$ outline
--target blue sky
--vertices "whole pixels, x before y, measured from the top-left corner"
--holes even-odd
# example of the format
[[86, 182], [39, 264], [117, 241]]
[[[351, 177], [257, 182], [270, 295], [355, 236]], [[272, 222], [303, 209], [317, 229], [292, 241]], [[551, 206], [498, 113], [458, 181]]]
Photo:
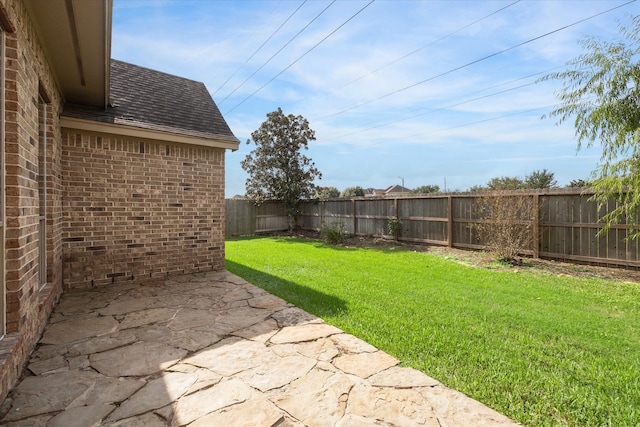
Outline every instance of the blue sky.
[[408, 189], [431, 183], [451, 191], [483, 184], [497, 176], [524, 176], [535, 170], [547, 169], [554, 172], [560, 186], [574, 179], [586, 179], [599, 163], [600, 146], [578, 151], [571, 122], [558, 126], [553, 119], [540, 119], [556, 105], [559, 82], [536, 82], [543, 74], [561, 70], [565, 63], [582, 52], [578, 41], [588, 35], [607, 40], [619, 39], [618, 26], [640, 11], [638, 4], [624, 1], [520, 0], [491, 1], [349, 0], [332, 1], [114, 0], [112, 58], [204, 82], [240, 142], [240, 149], [226, 155], [226, 197], [244, 193], [246, 176], [239, 164], [255, 146], [245, 142], [271, 112], [281, 107], [286, 114], [303, 115], [317, 135], [307, 152], [323, 175], [318, 186], [381, 188], [404, 182]]

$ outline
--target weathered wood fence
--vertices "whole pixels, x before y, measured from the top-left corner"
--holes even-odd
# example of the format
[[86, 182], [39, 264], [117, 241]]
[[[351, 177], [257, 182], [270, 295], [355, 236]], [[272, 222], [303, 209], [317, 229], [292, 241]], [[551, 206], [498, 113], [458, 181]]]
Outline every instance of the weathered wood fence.
[[[320, 230], [322, 224], [340, 223], [349, 234], [360, 236], [388, 236], [388, 220], [395, 215], [402, 221], [401, 241], [438, 245], [460, 248], [482, 249], [486, 246], [480, 239], [475, 224], [485, 221], [476, 207], [481, 194], [436, 194], [417, 197], [336, 199], [303, 202], [297, 224], [306, 230]], [[517, 192], [513, 195], [532, 198], [535, 215], [531, 222], [532, 246], [526, 251], [531, 256], [553, 259], [640, 268], [640, 246], [637, 240], [627, 240], [628, 228], [625, 224], [614, 225], [604, 236], [597, 236], [603, 225], [598, 221], [616, 206], [615, 201], [599, 208], [596, 202], [588, 200], [591, 195], [575, 188], [532, 192]], [[246, 235], [285, 230], [288, 226], [286, 212], [279, 202], [269, 202], [257, 207], [249, 201], [229, 199], [227, 203], [227, 236]]]
[[253, 202], [243, 199], [226, 199], [226, 236], [237, 236], [250, 235], [287, 230], [288, 228], [288, 219], [286, 211], [283, 204], [279, 202], [267, 202], [257, 206]]

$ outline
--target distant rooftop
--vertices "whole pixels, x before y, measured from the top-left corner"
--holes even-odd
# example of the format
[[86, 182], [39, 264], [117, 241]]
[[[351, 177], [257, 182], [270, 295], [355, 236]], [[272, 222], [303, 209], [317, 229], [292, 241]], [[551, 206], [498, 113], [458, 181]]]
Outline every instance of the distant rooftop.
[[71, 104], [65, 105], [63, 116], [94, 121], [190, 136], [239, 143], [238, 139], [233, 134], [203, 83], [112, 59], [111, 64], [110, 91], [110, 104], [107, 110]]

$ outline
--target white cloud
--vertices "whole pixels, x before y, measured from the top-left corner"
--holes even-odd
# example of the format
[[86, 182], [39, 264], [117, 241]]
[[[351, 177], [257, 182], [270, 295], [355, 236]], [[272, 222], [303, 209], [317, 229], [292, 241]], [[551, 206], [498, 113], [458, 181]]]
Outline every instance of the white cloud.
[[[555, 104], [558, 83], [546, 82], [496, 94], [507, 89], [533, 82], [537, 77], [522, 78], [560, 66], [581, 52], [577, 41], [587, 33], [606, 38], [617, 37], [617, 24], [634, 6], [628, 6], [508, 51], [498, 52], [625, 2], [616, 0], [595, 0], [587, 2], [545, 1], [521, 1], [470, 26], [470, 24], [510, 4], [512, 0], [481, 1], [377, 1], [266, 86], [261, 87], [334, 30], [369, 1], [337, 2], [297, 37], [292, 38], [330, 2], [324, 1], [307, 2], [247, 64], [246, 60], [302, 2], [250, 1], [114, 0], [113, 57], [204, 82], [213, 94], [233, 73], [237, 73], [213, 96], [234, 132], [242, 141], [241, 149], [227, 158], [227, 190], [233, 194], [243, 192], [245, 175], [238, 165], [250, 148], [243, 143], [264, 119], [267, 113], [281, 106], [285, 112], [307, 117], [318, 138], [309, 152], [324, 173], [323, 185], [329, 182], [341, 189], [350, 185], [385, 186], [396, 182], [400, 172], [416, 186], [446, 175], [451, 186], [464, 188], [483, 183], [495, 175], [521, 175], [535, 169], [548, 168], [564, 179], [585, 177], [599, 155], [597, 147], [576, 156], [576, 144], [570, 124], [557, 127], [552, 120], [539, 120], [544, 110], [524, 112]], [[223, 102], [224, 98], [260, 67], [264, 67]], [[265, 66], [265, 62], [290, 40], [290, 44]]]

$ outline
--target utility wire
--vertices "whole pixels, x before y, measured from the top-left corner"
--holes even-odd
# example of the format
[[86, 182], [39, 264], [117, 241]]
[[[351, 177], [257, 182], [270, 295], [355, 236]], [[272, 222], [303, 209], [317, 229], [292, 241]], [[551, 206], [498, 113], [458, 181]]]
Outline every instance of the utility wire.
[[[501, 119], [522, 114], [524, 114], [547, 109], [561, 105], [559, 104], [553, 104], [551, 105], [513, 112], [500, 115], [472, 122], [469, 122], [445, 128], [424, 132], [418, 133], [405, 137], [405, 139], [409, 139], [417, 137], [424, 137], [430, 135], [473, 125], [484, 123]], [[366, 146], [367, 150], [369, 148], [386, 144], [386, 142], [381, 142], [376, 144], [370, 144]]]
[[285, 68], [256, 90], [231, 109], [226, 112], [225, 115], [230, 113], [249, 99], [265, 87], [276, 79], [299, 61], [334, 34], [368, 7], [376, 0], [372, 0], [330, 33], [308, 50]]
[[328, 9], [338, 0], [334, 0], [318, 14], [308, 23], [295, 35], [273, 55], [247, 78], [230, 93], [220, 102], [220, 104], [224, 103], [224, 102], [257, 73], [263, 68], [296, 38], [304, 31], [314, 22]]
[[[431, 134], [459, 128], [477, 124], [483, 123], [517, 115], [553, 108], [556, 108], [562, 105], [561, 103], [557, 103], [542, 107], [538, 107], [530, 109], [513, 112], [500, 115], [477, 121], [464, 123], [462, 124], [429, 132], [427, 134]], [[415, 134], [408, 137], [420, 135], [424, 134]]]
[[561, 104], [554, 104], [546, 106], [534, 108], [495, 116], [485, 119], [477, 121], [464, 123], [462, 124], [429, 132], [431, 134], [464, 127], [496, 120], [517, 115], [528, 113], [536, 111], [545, 110], [550, 108], [559, 106]]
[[359, 130], [340, 136], [343, 137], [349, 136], [370, 130], [388, 126], [394, 124], [414, 118], [430, 114], [469, 103], [502, 94], [536, 84], [536, 82], [531, 82], [522, 85], [489, 94], [482, 96], [441, 107], [433, 109], [417, 114], [409, 116], [393, 121], [384, 123]]
[[633, 0], [588, 17], [562, 27], [525, 41], [510, 47], [475, 60], [444, 72], [392, 92], [373, 99], [356, 105], [324, 117], [334, 117], [358, 108], [389, 97], [396, 94], [418, 86], [449, 74], [507, 52], [527, 44], [584, 22], [612, 11], [628, 5], [635, 2], [637, 0]]
[[342, 87], [348, 86], [381, 70], [399, 62], [404, 59], [421, 51], [447, 38], [472, 26], [504, 10], [512, 6], [521, 1], [522, 0], [517, 0], [512, 3], [497, 10], [477, 20], [439, 38], [427, 44], [392, 61], [374, 70], [351, 81], [343, 85]]
[[[339, 136], [339, 138], [343, 138], [347, 136], [351, 136], [357, 134], [370, 130], [388, 126], [397, 123], [433, 113], [462, 105], [501, 94], [539, 83], [536, 81], [514, 87], [482, 96], [461, 101], [456, 103], [441, 107], [434, 108], [426, 111], [408, 116], [401, 114], [396, 115], [397, 120], [394, 120], [383, 123], [386, 119], [377, 120], [369, 123], [369, 127], [361, 129]], [[520, 81], [543, 74], [547, 74], [551, 71], [561, 68], [564, 68], [564, 64], [556, 67], [535, 73], [522, 77], [485, 88], [471, 92], [467, 95], [472, 95], [480, 93], [503, 86]], [[418, 108], [408, 112], [410, 113], [421, 110], [423, 108]]]
[[212, 96], [215, 96], [219, 90], [223, 88], [253, 57], [279, 32], [282, 28], [302, 7], [308, 0], [304, 0], [297, 9], [295, 9], [283, 23], [257, 48], [245, 61], [242, 65], [238, 67], [234, 73], [223, 83], [215, 91]]

